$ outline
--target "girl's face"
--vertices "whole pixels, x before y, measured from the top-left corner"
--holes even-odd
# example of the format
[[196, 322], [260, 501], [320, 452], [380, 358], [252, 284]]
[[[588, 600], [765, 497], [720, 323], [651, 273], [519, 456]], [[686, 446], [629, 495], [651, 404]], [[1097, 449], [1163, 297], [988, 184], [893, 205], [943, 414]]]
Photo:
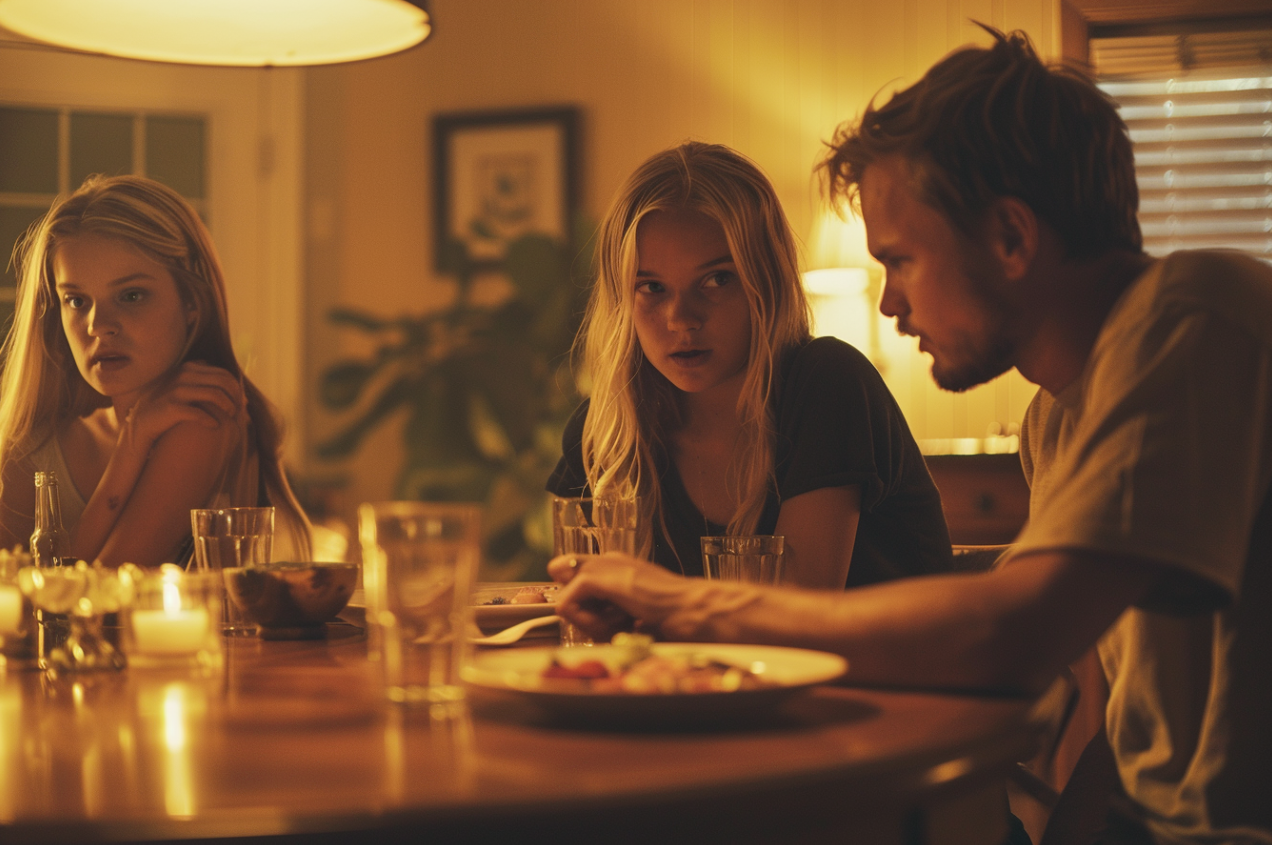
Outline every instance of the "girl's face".
[[654, 211], [641, 218], [636, 239], [638, 267], [635, 281], [634, 326], [645, 358], [675, 386], [686, 393], [703, 394], [719, 389], [735, 397], [745, 377], [750, 347], [750, 308], [721, 224], [704, 213], [689, 209]]
[[142, 391], [178, 364], [196, 313], [182, 302], [176, 283], [166, 268], [123, 240], [87, 233], [68, 238], [57, 248], [53, 260], [53, 272], [64, 332], [81, 375], [93, 389], [110, 398], [117, 409], [131, 407]]

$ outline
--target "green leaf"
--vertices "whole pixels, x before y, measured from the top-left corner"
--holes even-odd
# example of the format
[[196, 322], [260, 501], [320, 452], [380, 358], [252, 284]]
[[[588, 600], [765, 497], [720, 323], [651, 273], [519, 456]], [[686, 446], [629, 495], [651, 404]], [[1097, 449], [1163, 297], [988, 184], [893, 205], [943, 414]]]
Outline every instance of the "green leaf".
[[398, 379], [381, 393], [367, 411], [346, 429], [315, 447], [315, 452], [319, 457], [328, 459], [346, 457], [354, 452], [364, 436], [376, 427], [381, 421], [404, 402], [410, 394], [410, 384], [408, 380]]
[[341, 409], [349, 407], [355, 403], [370, 379], [378, 368], [361, 362], [346, 362], [333, 365], [322, 376], [320, 384], [320, 399], [325, 406], [334, 409]]
[[338, 325], [346, 325], [373, 333], [385, 330], [391, 326], [391, 322], [362, 311], [345, 307], [337, 307], [329, 310], [329, 319]]

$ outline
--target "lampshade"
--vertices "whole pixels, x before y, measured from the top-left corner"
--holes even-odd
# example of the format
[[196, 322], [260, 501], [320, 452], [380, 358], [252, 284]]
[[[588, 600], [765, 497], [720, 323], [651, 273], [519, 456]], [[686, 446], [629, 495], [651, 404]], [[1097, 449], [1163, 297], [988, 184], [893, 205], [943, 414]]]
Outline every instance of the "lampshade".
[[203, 65], [250, 66], [299, 66], [346, 62], [386, 55], [412, 47], [429, 36], [432, 21], [420, 0], [169, 0], [0, 0], [0, 25], [38, 41], [87, 52], [127, 58]]

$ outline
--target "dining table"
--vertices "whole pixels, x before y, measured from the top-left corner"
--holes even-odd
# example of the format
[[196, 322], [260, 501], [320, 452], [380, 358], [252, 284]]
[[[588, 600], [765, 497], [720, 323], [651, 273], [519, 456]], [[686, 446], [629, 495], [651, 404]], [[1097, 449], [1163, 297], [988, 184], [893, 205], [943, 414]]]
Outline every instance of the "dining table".
[[269, 641], [244, 636], [225, 639], [224, 666], [213, 672], [138, 668], [59, 675], [13, 670], [0, 677], [0, 842], [64, 843], [152, 841], [522, 843], [985, 843], [995, 845], [1007, 835], [1004, 779], [1034, 751], [1055, 715], [1054, 694], [1037, 698], [869, 688], [852, 685], [851, 668], [841, 682], [802, 690], [763, 712], [688, 724], [599, 724], [562, 717], [525, 696], [473, 689], [466, 705], [443, 713], [386, 702], [362, 626], [330, 623], [325, 640]]

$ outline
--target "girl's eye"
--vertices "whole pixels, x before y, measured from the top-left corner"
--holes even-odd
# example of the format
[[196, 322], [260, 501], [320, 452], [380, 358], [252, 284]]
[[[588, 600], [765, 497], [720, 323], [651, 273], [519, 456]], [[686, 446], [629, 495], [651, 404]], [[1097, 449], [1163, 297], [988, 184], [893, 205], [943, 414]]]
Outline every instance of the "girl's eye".
[[137, 289], [131, 289], [122, 293], [120, 297], [121, 301], [127, 303], [133, 303], [141, 301], [145, 295], [144, 291]]
[[78, 309], [82, 307], [84, 303], [83, 297], [74, 295], [69, 295], [64, 297], [63, 301], [66, 306], [72, 309]]
[[653, 294], [662, 293], [665, 289], [662, 283], [650, 280], [639, 282], [636, 286], [637, 293]]
[[718, 288], [730, 283], [733, 279], [733, 274], [726, 271], [718, 271], [709, 275], [704, 279], [703, 286], [710, 288]]

